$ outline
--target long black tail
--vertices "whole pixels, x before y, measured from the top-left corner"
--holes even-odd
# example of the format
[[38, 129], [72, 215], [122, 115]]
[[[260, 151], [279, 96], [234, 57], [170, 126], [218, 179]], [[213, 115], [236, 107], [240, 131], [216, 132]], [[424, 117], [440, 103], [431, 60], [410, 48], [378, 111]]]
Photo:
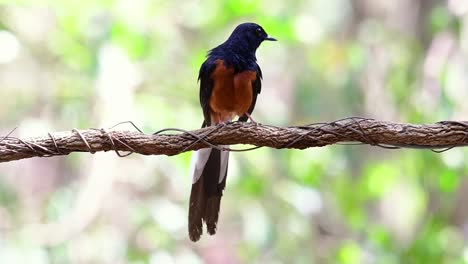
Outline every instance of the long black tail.
[[[200, 177], [193, 182], [191, 192], [190, 199], [188, 220], [189, 220], [188, 228], [190, 239], [193, 241], [198, 241], [203, 231], [203, 220], [206, 224], [208, 232], [211, 235], [215, 234], [219, 213], [222, 194], [226, 184], [228, 152], [222, 152], [217, 149], [211, 149], [211, 151], [204, 167]], [[226, 168], [224, 172], [221, 172], [222, 162], [226, 162]], [[220, 173], [224, 173], [221, 183], [220, 181]]]

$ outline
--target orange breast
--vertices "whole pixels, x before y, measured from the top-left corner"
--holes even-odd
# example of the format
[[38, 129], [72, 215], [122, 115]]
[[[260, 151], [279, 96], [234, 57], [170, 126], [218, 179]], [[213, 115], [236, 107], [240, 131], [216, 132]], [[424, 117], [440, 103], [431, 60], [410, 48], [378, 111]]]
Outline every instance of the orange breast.
[[248, 110], [252, 102], [253, 98], [253, 93], [252, 84], [254, 80], [255, 82], [256, 76], [256, 71], [245, 71], [240, 73], [239, 73], [234, 76], [235, 103], [235, 111], [238, 116], [244, 115]]
[[245, 71], [240, 73], [234, 74], [234, 69], [230, 67], [225, 67], [223, 60], [215, 60], [216, 67], [211, 76], [213, 83], [213, 88], [209, 103], [211, 111], [211, 116], [213, 123], [226, 122], [232, 120], [236, 115], [240, 116], [246, 113], [252, 102], [253, 96], [252, 83], [256, 78], [256, 71]]

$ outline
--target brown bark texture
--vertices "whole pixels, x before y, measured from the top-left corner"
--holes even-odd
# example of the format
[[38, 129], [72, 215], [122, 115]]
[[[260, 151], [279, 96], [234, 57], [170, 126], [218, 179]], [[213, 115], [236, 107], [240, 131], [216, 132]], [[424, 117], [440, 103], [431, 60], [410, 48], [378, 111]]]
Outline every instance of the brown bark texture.
[[183, 152], [208, 147], [215, 147], [235, 151], [240, 151], [224, 147], [217, 147], [221, 145], [247, 144], [259, 147], [302, 149], [352, 142], [377, 146], [385, 148], [410, 148], [431, 149], [435, 151], [440, 151], [468, 145], [468, 121], [443, 121], [432, 124], [424, 124], [420, 125], [389, 122], [363, 118], [352, 117], [336, 121], [299, 126], [281, 127], [259, 124], [236, 122], [190, 131], [178, 129], [165, 129], [152, 134], [148, 134], [132, 131], [121, 131], [101, 129], [73, 130], [69, 131], [49, 133], [45, 136], [25, 139], [16, 138], [11, 135], [0, 137], [0, 162], [6, 162], [35, 157], [43, 157], [67, 155], [73, 152], [85, 152], [94, 153], [100, 151], [115, 151], [120, 157], [130, 153], [137, 153], [145, 155], [176, 155]]

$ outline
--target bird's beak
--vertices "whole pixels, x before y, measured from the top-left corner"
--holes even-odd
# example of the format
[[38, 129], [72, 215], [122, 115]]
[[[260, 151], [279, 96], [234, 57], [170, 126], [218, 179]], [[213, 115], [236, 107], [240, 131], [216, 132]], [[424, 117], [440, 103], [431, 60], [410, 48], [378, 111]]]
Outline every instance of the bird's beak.
[[264, 38], [264, 40], [273, 41], [277, 41], [277, 39], [269, 36], [268, 36]]

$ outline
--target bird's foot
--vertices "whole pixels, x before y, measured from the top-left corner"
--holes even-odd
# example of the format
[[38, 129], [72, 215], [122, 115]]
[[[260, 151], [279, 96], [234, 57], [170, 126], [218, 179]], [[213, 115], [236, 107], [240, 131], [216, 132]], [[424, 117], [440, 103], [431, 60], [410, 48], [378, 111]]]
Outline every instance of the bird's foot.
[[230, 122], [222, 121], [220, 121], [217, 125], [217, 126], [224, 127]]
[[246, 112], [245, 114], [249, 119], [251, 122], [252, 123], [253, 123], [256, 127], [259, 123], [254, 120], [250, 114]]

